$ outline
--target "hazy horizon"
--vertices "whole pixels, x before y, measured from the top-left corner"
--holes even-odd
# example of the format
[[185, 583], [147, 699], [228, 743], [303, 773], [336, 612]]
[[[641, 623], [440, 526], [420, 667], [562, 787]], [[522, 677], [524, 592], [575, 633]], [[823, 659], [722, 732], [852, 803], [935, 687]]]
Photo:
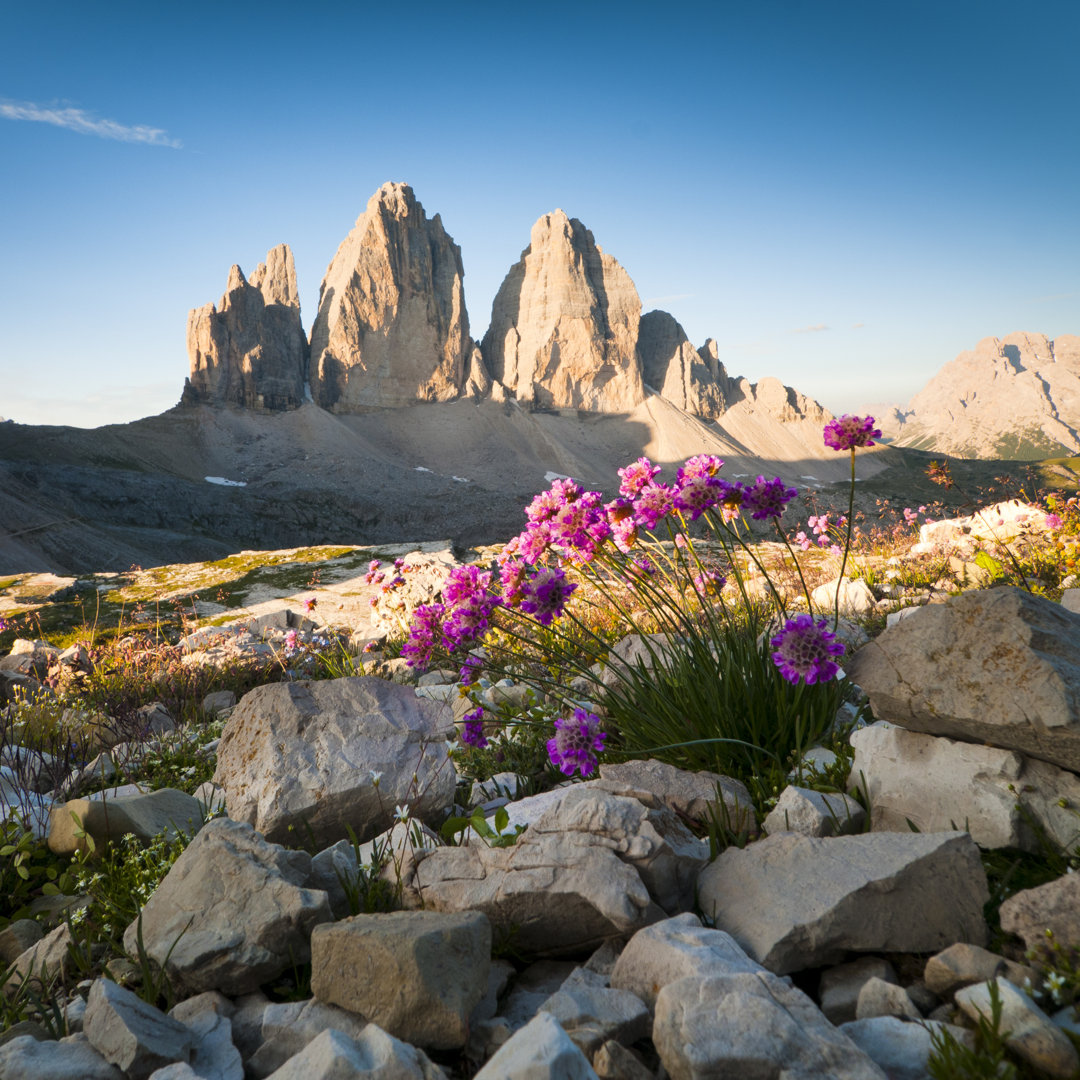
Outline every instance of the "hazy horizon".
[[1080, 6], [1058, 1], [1029, 10], [998, 2], [912, 3], [901, 8], [767, 1], [756, 5], [692, 4], [657, 15], [607, 3], [528, 7], [412, 5], [410, 25], [384, 6], [330, 4], [311, 14], [277, 2], [163, 10], [116, 3], [103, 12], [66, 2], [6, 11], [0, 98], [3, 287], [0, 292], [0, 415], [21, 422], [95, 426], [153, 415], [178, 403], [188, 365], [184, 342], [187, 310], [220, 299], [231, 263], [250, 274], [275, 243], [294, 250], [305, 328], [311, 328], [324, 269], [373, 192], [387, 180], [406, 181], [461, 248], [472, 336], [487, 328], [493, 297], [538, 217], [558, 207], [582, 221], [631, 276], [647, 309], [671, 311], [696, 345], [713, 336], [729, 374], [778, 378], [840, 413], [868, 403], [904, 404], [944, 364], [990, 335], [1080, 333], [1079, 101], [1064, 46], [1080, 32]]

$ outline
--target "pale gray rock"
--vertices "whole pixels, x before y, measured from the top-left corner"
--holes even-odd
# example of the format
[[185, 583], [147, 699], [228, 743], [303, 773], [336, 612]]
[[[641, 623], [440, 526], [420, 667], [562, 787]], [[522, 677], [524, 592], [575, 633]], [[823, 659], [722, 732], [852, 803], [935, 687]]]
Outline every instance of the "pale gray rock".
[[1055, 942], [1066, 948], [1080, 948], [1080, 874], [1068, 873], [1054, 881], [1016, 893], [1001, 905], [1000, 914], [1002, 929], [1023, 939], [1028, 949], [1037, 949], [1046, 943], [1046, 930], [1052, 931]]
[[282, 244], [268, 251], [265, 264], [260, 264], [248, 282], [238, 265], [231, 267], [225, 291], [217, 307], [210, 303], [189, 312], [186, 341], [191, 371], [184, 387], [182, 404], [229, 405], [280, 410], [298, 407], [304, 401], [304, 383], [308, 349], [300, 318], [300, 309], [293, 257], [289, 246]]
[[816, 587], [811, 593], [812, 604], [817, 612], [827, 614], [834, 612], [837, 599], [837, 591], [839, 586], [839, 610], [842, 615], [855, 616], [865, 616], [875, 610], [876, 600], [872, 592], [863, 579], [837, 578]]
[[75, 799], [54, 807], [51, 814], [48, 846], [56, 854], [69, 854], [87, 849], [86, 839], [79, 832], [92, 838], [98, 847], [132, 833], [144, 846], [163, 832], [171, 839], [182, 833], [193, 836], [203, 824], [202, 808], [196, 799], [185, 792], [169, 788], [162, 789], [107, 799]]
[[[439, 825], [453, 801], [456, 777], [444, 740], [452, 730], [438, 706], [418, 700], [413, 691], [370, 675], [331, 680], [268, 684], [250, 691], [235, 708], [222, 734], [214, 780], [225, 789], [229, 817], [249, 823], [271, 840], [281, 842], [298, 830], [322, 846], [345, 838], [350, 825], [362, 841], [390, 826], [395, 805], [407, 805], [412, 818]], [[382, 774], [378, 788], [372, 783], [372, 770]]]
[[254, 1080], [259, 1080], [273, 1073], [325, 1031], [332, 1029], [353, 1039], [359, 1038], [368, 1026], [366, 1018], [344, 1009], [312, 999], [305, 1001], [266, 1005], [261, 1026], [262, 1043], [245, 1061], [246, 1074]]
[[934, 951], [959, 940], [984, 943], [989, 935], [981, 910], [989, 894], [977, 847], [967, 833], [881, 834], [816, 839], [788, 833], [768, 837], [741, 850], [729, 847], [699, 876], [699, 903], [718, 928], [728, 931], [751, 957], [779, 975], [841, 960], [846, 951], [889, 952]]
[[830, 794], [790, 785], [783, 790], [774, 808], [763, 821], [763, 830], [770, 835], [781, 832], [792, 832], [819, 837], [861, 832], [866, 813], [862, 806], [853, 798], [840, 794]]
[[16, 957], [8, 981], [4, 984], [3, 993], [10, 994], [26, 979], [31, 979], [42, 985], [47, 985], [56, 980], [66, 977], [70, 967], [69, 947], [75, 942], [67, 923], [63, 922]]
[[600, 1080], [654, 1080], [653, 1073], [638, 1057], [633, 1051], [619, 1043], [612, 1040], [604, 1044], [594, 1055], [592, 1064]]
[[854, 1020], [860, 992], [869, 980], [874, 978], [890, 983], [897, 982], [895, 970], [888, 961], [878, 957], [862, 957], [857, 960], [835, 966], [823, 972], [818, 990], [821, 1011], [832, 1024], [837, 1025]]
[[935, 1032], [947, 1032], [970, 1049], [974, 1047], [973, 1032], [955, 1025], [928, 1020], [915, 1023], [907, 1022], [893, 1016], [881, 1016], [844, 1023], [839, 1030], [882, 1068], [891, 1080], [928, 1080], [928, 1063], [932, 1048], [932, 1037]]
[[40, 1041], [30, 1035], [22, 1035], [0, 1045], [0, 1080], [126, 1080], [124, 1072], [108, 1061], [83, 1038], [69, 1038], [58, 1041]]
[[168, 1070], [176, 1070], [175, 1080], [181, 1080], [187, 1075], [180, 1070], [189, 1069], [192, 1076], [204, 1080], [244, 1080], [244, 1065], [239, 1052], [233, 1042], [231, 1016], [235, 1011], [231, 1002], [218, 992], [209, 991], [184, 1000], [172, 1008], [167, 1015], [187, 1026], [195, 1038], [190, 1064], [178, 1063], [154, 1074], [151, 1080], [163, 1080], [162, 1071], [166, 1073], [165, 1080], [171, 1075]]
[[707, 354], [703, 356], [692, 346], [680, 324], [667, 312], [655, 310], [641, 316], [639, 327], [639, 347], [644, 382], [683, 411], [710, 420], [717, 418], [725, 409], [726, 374], [717, 360]]
[[212, 715], [226, 711], [236, 705], [236, 693], [230, 690], [212, 692], [206, 695], [202, 702], [202, 707], [205, 712]]
[[637, 932], [621, 952], [610, 977], [610, 986], [629, 991], [653, 1008], [660, 988], [681, 978], [711, 974], [762, 971], [762, 966], [749, 957], [732, 937], [723, 931], [704, 927], [696, 915], [686, 913], [654, 924]]
[[1027, 819], [1030, 815], [1053, 840], [1066, 847], [1074, 841], [1077, 829], [1076, 817], [1060, 801], [1080, 806], [1080, 778], [1073, 773], [1013, 751], [916, 732], [882, 720], [852, 733], [850, 740], [856, 751], [851, 771], [850, 788], [862, 791], [870, 806], [872, 827], [876, 831], [905, 831], [912, 824], [923, 833], [963, 828], [984, 848], [1012, 847], [1039, 852], [1040, 838]]
[[704, 823], [713, 815], [736, 832], [746, 829], [752, 835], [756, 833], [753, 802], [745, 785], [739, 781], [708, 770], [696, 771], [684, 770], [655, 759], [634, 759], [626, 762], [601, 763], [599, 767], [600, 780], [591, 782], [615, 794], [632, 797], [648, 806], [665, 805], [681, 816]]
[[903, 1019], [920, 1020], [923, 1016], [903, 987], [877, 977], [871, 977], [861, 987], [856, 1005], [856, 1019], [867, 1019], [880, 1016], [892, 1016]]
[[[233, 995], [251, 991], [292, 965], [308, 961], [311, 927], [333, 918], [325, 892], [303, 888], [310, 874], [310, 856], [267, 842], [249, 826], [221, 817], [208, 823], [176, 861], [142, 910], [142, 936], [147, 953], [165, 967], [176, 986], [194, 992], [214, 989]], [[125, 932], [124, 945], [130, 956], [136, 955], [136, 922]]]
[[300, 1051], [270, 1075], [270, 1080], [349, 1080], [360, 1075], [367, 1080], [445, 1080], [445, 1073], [420, 1050], [396, 1039], [374, 1024], [369, 1024], [359, 1036], [352, 1038], [334, 1029], [325, 1030]]
[[596, 1074], [588, 1060], [550, 1013], [542, 1012], [510, 1038], [474, 1076], [473, 1080], [597, 1080]]
[[673, 812], [664, 807], [649, 809], [636, 799], [613, 795], [597, 788], [570, 787], [564, 797], [531, 826], [523, 841], [529, 843], [549, 835], [589, 848], [606, 847], [635, 869], [656, 903], [672, 915], [693, 905], [696, 877], [709, 858], [708, 843], [695, 837]]
[[540, 218], [532, 228], [529, 246], [509, 272], [493, 302], [491, 322], [482, 342], [483, 357], [492, 378], [516, 395], [518, 401], [549, 408], [573, 408], [605, 412], [627, 412], [644, 399], [638, 345], [641, 304], [632, 280], [619, 263], [601, 250], [582, 223], [557, 210]]
[[23, 918], [10, 923], [0, 931], [0, 969], [5, 968], [24, 952], [38, 943], [44, 935], [40, 923], [35, 920]]
[[465, 362], [472, 350], [463, 290], [463, 269], [460, 250], [446, 232], [438, 214], [429, 220], [409, 185], [387, 182], [374, 195], [330, 263], [321, 285], [319, 307], [311, 332], [310, 382], [315, 404], [340, 412], [368, 406], [390, 407], [457, 398], [462, 388]]
[[491, 927], [487, 918], [479, 912], [448, 913], [429, 911], [398, 912], [359, 916], [315, 928], [312, 934], [312, 991], [318, 1000], [361, 1014], [396, 1037], [429, 1049], [449, 1049], [463, 1046], [468, 1038], [468, 1017], [486, 992], [491, 950]]
[[743, 1076], [782, 1077], [799, 1080], [828, 1076], [834, 1080], [884, 1080], [885, 1074], [853, 1043], [827, 1021], [804, 993], [767, 971], [705, 976], [688, 976], [662, 987], [657, 997], [652, 1039], [671, 1080], [693, 1080], [724, 1076], [733, 1071]]
[[91, 1045], [107, 1060], [125, 1071], [132, 1080], [144, 1080], [157, 1068], [179, 1061], [188, 1062], [196, 1039], [192, 1031], [184, 1024], [169, 1017], [128, 990], [105, 978], [98, 978], [91, 987], [84, 1019], [84, 1031]]
[[1001, 339], [992, 337], [981, 340], [973, 350], [962, 352], [935, 375], [898, 415], [893, 434], [898, 443], [962, 457], [1029, 459], [1062, 456], [1080, 451], [1080, 425], [1077, 421], [1076, 401], [1080, 400], [1080, 337], [1064, 334], [1050, 341], [1044, 334], [1020, 332]]
[[632, 992], [607, 987], [574, 982], [572, 978], [540, 1006], [540, 1011], [550, 1013], [589, 1059], [610, 1039], [628, 1046], [649, 1035], [651, 1024], [650, 1009]]
[[[995, 981], [1001, 1001], [1001, 1032], [1009, 1032], [1004, 1043], [1018, 1056], [1049, 1076], [1064, 1080], [1075, 1077], [1080, 1068], [1080, 1055], [1067, 1036], [1035, 1003], [1031, 998], [1000, 975]], [[989, 984], [981, 983], [959, 990], [955, 996], [956, 1003], [971, 1020], [977, 1021], [980, 1015], [989, 1019], [992, 1015]]]
[[481, 911], [490, 918], [496, 939], [510, 935], [516, 949], [526, 954], [545, 955], [573, 954], [595, 947], [608, 938], [630, 934], [660, 916], [660, 909], [653, 903], [637, 871], [606, 846], [602, 838], [590, 846], [585, 833], [572, 836], [557, 833], [532, 836], [528, 831], [514, 847], [492, 849], [483, 845], [440, 848], [427, 855], [416, 867], [415, 888], [425, 908], [438, 911]]
[[944, 604], [922, 607], [917, 615], [882, 633], [845, 665], [848, 676], [866, 691], [876, 716], [910, 729], [1012, 749], [1078, 773], [1080, 768], [1080, 619], [1053, 602], [1012, 586], [961, 593]]
[[490, 1056], [515, 1033], [536, 1017], [542, 1005], [572, 979], [581, 969], [571, 961], [541, 960], [533, 962], [514, 977], [509, 991], [489, 1017], [470, 1029], [470, 1051], [473, 1057], [486, 1058]]
[[924, 980], [927, 987], [942, 999], [947, 999], [957, 990], [974, 983], [991, 981], [1004, 971], [1006, 962], [1004, 958], [983, 948], [965, 943], [958, 942], [930, 958], [927, 962], [924, 971]]

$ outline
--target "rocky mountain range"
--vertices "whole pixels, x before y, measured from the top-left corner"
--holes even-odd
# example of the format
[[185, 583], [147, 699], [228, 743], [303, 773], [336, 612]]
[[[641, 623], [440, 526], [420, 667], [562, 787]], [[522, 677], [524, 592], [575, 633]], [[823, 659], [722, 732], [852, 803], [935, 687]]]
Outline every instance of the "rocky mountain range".
[[897, 444], [966, 457], [1028, 460], [1080, 454], [1080, 335], [1062, 335], [1053, 340], [1038, 333], [1014, 333], [1002, 339], [988, 337], [944, 366], [905, 407], [871, 407], [885, 434]]

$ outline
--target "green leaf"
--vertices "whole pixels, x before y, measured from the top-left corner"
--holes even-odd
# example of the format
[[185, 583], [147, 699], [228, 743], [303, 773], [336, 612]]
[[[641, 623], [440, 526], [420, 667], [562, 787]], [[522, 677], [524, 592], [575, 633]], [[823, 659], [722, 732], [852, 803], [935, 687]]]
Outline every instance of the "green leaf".
[[500, 834], [509, 826], [509, 815], [505, 807], [499, 807], [496, 811], [494, 817], [494, 824], [496, 833]]

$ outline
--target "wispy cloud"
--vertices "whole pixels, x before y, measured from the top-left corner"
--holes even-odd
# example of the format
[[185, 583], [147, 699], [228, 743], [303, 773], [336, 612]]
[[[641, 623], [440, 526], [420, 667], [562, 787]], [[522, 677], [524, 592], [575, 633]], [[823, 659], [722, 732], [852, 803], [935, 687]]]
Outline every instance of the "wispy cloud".
[[807, 333], [813, 333], [826, 331], [830, 329], [826, 324], [815, 324], [813, 325], [795, 329], [789, 332], [798, 334]]
[[0, 102], [0, 116], [7, 119], [45, 123], [80, 133], [117, 141], [167, 147], [179, 149], [182, 145], [181, 141], [170, 137], [163, 129], [142, 125], [125, 125], [113, 120], [98, 118], [81, 108], [47, 106], [26, 102]]
[[861, 322], [857, 322], [852, 324], [852, 328], [855, 329], [864, 328], [866, 323]]

